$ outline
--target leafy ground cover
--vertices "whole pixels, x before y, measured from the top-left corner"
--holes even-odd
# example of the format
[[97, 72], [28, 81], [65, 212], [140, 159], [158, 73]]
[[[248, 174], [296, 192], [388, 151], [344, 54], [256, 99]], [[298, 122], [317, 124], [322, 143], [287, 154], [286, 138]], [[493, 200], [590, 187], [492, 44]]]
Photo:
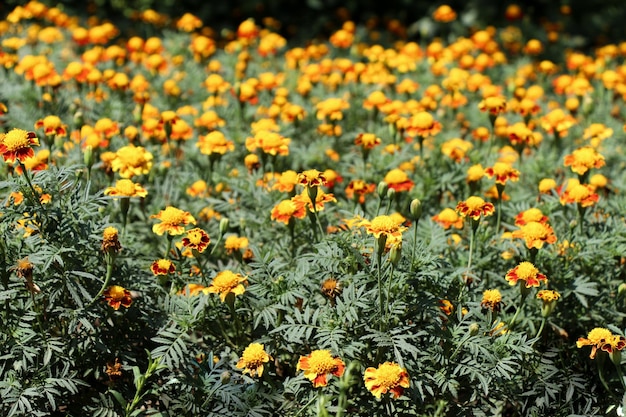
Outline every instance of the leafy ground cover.
[[502, 27], [467, 27], [451, 8], [441, 5], [423, 23], [423, 41], [408, 41], [405, 28], [392, 21], [384, 34], [349, 21], [324, 40], [294, 46], [277, 33], [278, 21], [245, 19], [235, 31], [216, 34], [191, 13], [173, 19], [148, 9], [137, 17], [147, 35], [125, 37], [114, 24], [92, 18], [87, 22], [34, 1], [13, 9], [0, 24], [0, 114], [1, 194], [0, 241], [1, 310], [0, 409], [5, 416], [126, 416], [573, 415], [620, 415], [626, 383], [623, 373], [626, 226], [624, 222], [624, 99], [626, 95], [626, 43], [608, 44], [586, 53], [567, 48], [554, 24], [526, 31], [518, 6], [505, 10], [510, 23]]

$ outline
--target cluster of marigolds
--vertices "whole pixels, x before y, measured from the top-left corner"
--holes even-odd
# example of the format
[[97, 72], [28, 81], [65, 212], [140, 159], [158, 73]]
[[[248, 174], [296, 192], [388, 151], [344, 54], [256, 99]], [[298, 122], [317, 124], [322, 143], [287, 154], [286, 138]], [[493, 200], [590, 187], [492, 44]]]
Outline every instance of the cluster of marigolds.
[[[544, 178], [536, 186], [537, 205], [547, 196], [556, 196], [562, 205], [574, 205], [581, 229], [590, 211], [608, 191], [609, 180], [597, 170], [605, 165], [601, 143], [614, 135], [612, 128], [585, 120], [592, 108], [591, 93], [602, 88], [612, 112], [626, 96], [626, 65], [615, 66], [615, 58], [626, 56], [626, 43], [599, 48], [594, 56], [573, 52], [567, 55], [564, 73], [554, 62], [531, 58], [542, 56], [543, 43], [533, 38], [522, 43], [522, 34], [513, 26], [498, 32], [492, 27], [449, 42], [437, 39], [423, 46], [413, 42], [398, 42], [394, 48], [359, 43], [355, 25], [349, 20], [324, 43], [286, 49], [286, 40], [271, 29], [277, 23], [268, 18], [263, 29], [249, 18], [224, 40], [220, 40], [196, 17], [188, 13], [173, 23], [178, 32], [190, 34], [186, 54], [172, 55], [159, 37], [133, 37], [120, 43], [115, 25], [93, 21], [87, 27], [58, 9], [33, 1], [14, 9], [0, 26], [2, 68], [24, 78], [40, 89], [42, 106], [54, 107], [61, 89], [73, 90], [82, 97], [76, 106], [95, 106], [115, 95], [135, 103], [131, 121], [122, 122], [105, 117], [87, 121], [79, 110], [71, 121], [52, 114], [34, 122], [33, 127], [11, 128], [0, 134], [0, 151], [11, 175], [22, 175], [43, 205], [51, 198], [32, 181], [35, 173], [63, 160], [63, 154], [82, 152], [87, 168], [105, 173], [112, 181], [103, 193], [119, 201], [125, 229], [130, 202], [149, 196], [148, 176], [157, 167], [170, 167], [182, 158], [187, 142], [209, 159], [209, 175], [184, 189], [189, 196], [202, 198], [228, 188], [228, 183], [215, 183], [210, 175], [226, 155], [240, 150], [244, 167], [249, 173], [264, 172], [258, 188], [283, 195], [268, 216], [291, 231], [300, 219], [311, 217], [315, 236], [342, 230], [338, 223], [323, 230], [319, 217], [329, 203], [360, 208], [377, 196], [392, 200], [416, 190], [416, 171], [436, 152], [451, 164], [466, 164], [472, 155], [495, 160], [486, 166], [476, 163], [468, 166], [465, 180], [471, 196], [432, 215], [432, 220], [444, 228], [454, 246], [463, 239], [456, 231], [471, 228], [466, 280], [471, 280], [473, 242], [482, 222], [496, 220], [496, 230], [505, 240], [524, 242], [502, 256], [509, 260], [515, 255], [526, 259], [503, 275], [511, 286], [519, 285], [522, 304], [533, 289], [544, 286], [535, 296], [543, 302], [542, 317], [548, 318], [560, 297], [536, 264], [537, 254], [558, 241], [550, 221], [538, 206], [520, 212], [513, 220], [514, 230], [501, 225], [501, 206], [510, 198], [505, 191], [526, 174], [514, 167], [543, 148], [560, 150], [570, 145], [568, 135], [573, 127], [585, 122], [580, 146], [563, 156], [560, 179]], [[228, 222], [222, 221], [217, 244], [197, 222], [221, 218], [210, 206], [197, 215], [171, 205], [152, 215], [154, 234], [167, 238], [167, 251], [149, 267], [155, 276], [166, 277], [176, 274], [177, 255], [199, 259], [194, 275], [205, 277], [200, 256], [223, 241], [225, 250], [242, 258], [252, 258], [249, 238], [227, 233]], [[369, 129], [350, 138], [352, 149], [364, 162], [349, 172], [316, 169], [273, 171], [275, 164], [289, 157], [294, 139], [281, 135], [287, 125], [296, 128], [314, 117], [318, 136], [345, 140], [345, 115], [357, 106], [370, 114]], [[380, 253], [398, 253], [410, 221], [400, 213], [377, 214], [371, 220], [358, 216], [343, 221], [347, 229], [361, 229], [375, 238]], [[176, 291], [183, 296], [216, 294], [223, 303], [231, 303], [246, 292], [247, 276], [236, 271], [224, 270], [215, 273], [209, 285], [189, 283]], [[377, 397], [389, 392], [397, 399], [410, 384], [407, 370], [393, 361], [364, 369], [364, 385]], [[326, 386], [331, 375], [342, 377], [346, 364], [328, 350], [315, 350], [299, 359], [297, 367], [317, 387]], [[185, 73], [180, 68], [185, 59], [193, 59], [205, 72], [205, 100], [199, 107], [185, 102]], [[626, 346], [625, 338], [603, 328], [594, 328], [576, 346], [592, 346], [591, 359], [601, 350], [612, 354]], [[222, 110], [235, 104], [241, 111], [256, 109], [246, 140], [229, 139]], [[261, 343], [251, 343], [243, 352], [236, 366], [251, 377], [261, 377], [271, 357]], [[132, 307], [132, 292], [107, 278], [99, 295], [114, 309]], [[508, 56], [523, 53], [530, 57], [503, 85], [493, 83], [485, 71], [505, 64]], [[369, 162], [375, 151], [387, 155], [404, 155], [402, 162], [379, 179], [372, 176]], [[121, 249], [117, 227], [104, 230], [102, 250], [109, 264]], [[284, 57], [284, 68], [255, 74], [248, 73], [251, 61]], [[33, 45], [53, 46], [68, 41], [62, 60], [52, 60], [45, 54], [29, 55]], [[502, 295], [498, 289], [484, 290], [481, 308], [498, 313], [502, 307]], [[484, 126], [472, 126], [465, 115], [471, 99], [484, 114]], [[328, 98], [337, 90], [358, 85], [373, 91], [358, 101], [343, 93]], [[456, 20], [456, 12], [443, 5], [431, 16], [440, 26]], [[39, 291], [26, 258], [15, 269], [33, 291]], [[413, 74], [422, 64], [438, 82], [420, 86]], [[457, 127], [463, 136], [441, 141], [436, 138], [445, 131], [443, 119]], [[165, 25], [167, 18], [153, 11], [145, 11], [139, 18], [156, 25]], [[151, 103], [157, 93], [167, 96], [177, 108], [157, 108]], [[233, 70], [214, 57], [219, 51], [236, 58]], [[390, 138], [372, 133], [372, 123], [387, 126]], [[506, 14], [512, 21], [521, 17], [521, 8], [511, 5]], [[324, 156], [333, 164], [344, 156], [329, 148]], [[456, 306], [448, 299], [441, 301], [441, 310], [448, 316]], [[416, 224], [422, 209], [415, 198], [410, 208]], [[516, 318], [499, 324], [501, 334], [511, 331]], [[26, 218], [21, 226], [28, 232], [36, 228], [35, 220]], [[14, 103], [0, 103], [0, 115], [14, 110]], [[10, 195], [12, 204], [19, 205], [25, 197], [16, 191]], [[20, 37], [18, 27], [32, 21], [37, 21]], [[549, 99], [544, 87], [548, 86], [559, 100]], [[548, 30], [548, 39], [556, 40], [559, 31]], [[258, 103], [270, 96], [269, 105]], [[390, 25], [400, 35], [402, 27]], [[235, 168], [231, 176], [244, 175]]]

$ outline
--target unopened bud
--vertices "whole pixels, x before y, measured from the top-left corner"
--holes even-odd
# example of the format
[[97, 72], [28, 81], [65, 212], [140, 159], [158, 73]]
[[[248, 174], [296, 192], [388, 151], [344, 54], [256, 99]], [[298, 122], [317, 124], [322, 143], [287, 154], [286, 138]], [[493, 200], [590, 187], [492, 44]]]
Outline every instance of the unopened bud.
[[422, 214], [422, 204], [420, 200], [418, 199], [413, 199], [410, 204], [410, 212], [413, 217], [414, 220], [416, 221], [420, 219]]
[[396, 194], [396, 190], [393, 188], [389, 188], [387, 191], [387, 197], [389, 200], [393, 200], [394, 199]]
[[396, 267], [401, 259], [402, 246], [401, 242], [397, 244], [392, 246], [390, 250], [390, 254], [389, 259], [393, 266]]
[[229, 371], [225, 371], [220, 374], [220, 380], [222, 384], [226, 384], [230, 382], [231, 377], [231, 373]]
[[382, 181], [378, 184], [377, 189], [377, 194], [381, 197], [379, 198], [384, 199], [387, 194], [387, 192], [388, 186], [386, 182]]
[[84, 162], [88, 169], [90, 170], [94, 163], [94, 154], [92, 146], [87, 145], [84, 151], [83, 157], [84, 161]]
[[622, 298], [626, 296], [626, 283], [623, 283], [619, 285], [617, 294], [618, 296], [618, 298]]
[[229, 225], [229, 219], [227, 218], [223, 218], [220, 220], [219, 229], [220, 235], [222, 235], [222, 236], [228, 231]]
[[476, 322], [472, 322], [469, 327], [469, 331], [472, 336], [476, 335], [477, 334], [479, 330], [479, 326]]
[[73, 119], [74, 127], [77, 129], [81, 129], [84, 124], [84, 120], [83, 113], [80, 111], [78, 111], [74, 114]]

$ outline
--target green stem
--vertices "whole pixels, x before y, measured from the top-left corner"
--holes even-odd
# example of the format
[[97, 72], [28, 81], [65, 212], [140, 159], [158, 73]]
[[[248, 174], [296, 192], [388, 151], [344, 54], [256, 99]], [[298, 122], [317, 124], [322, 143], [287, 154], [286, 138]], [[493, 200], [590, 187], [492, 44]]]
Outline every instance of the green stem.
[[18, 161], [20, 166], [22, 170], [24, 178], [25, 178], [28, 185], [32, 193], [34, 198], [37, 202], [42, 211], [44, 210], [43, 206], [41, 202], [39, 193], [36, 191], [32, 183], [27, 169], [19, 159]]
[[303, 407], [301, 407], [299, 411], [293, 416], [296, 417], [297, 417], [301, 415], [313, 402], [317, 400], [318, 397], [317, 396], [313, 396]]
[[414, 262], [416, 253], [417, 243], [417, 228], [418, 222], [416, 221], [414, 222], [413, 235], [413, 244], [411, 258], [411, 271], [413, 272], [415, 268], [414, 267]]
[[[524, 302], [526, 298], [527, 294], [522, 293], [519, 306], [518, 307], [510, 323], [509, 324], [509, 329], [510, 331], [513, 327], [519, 314], [523, 307]], [[523, 285], [525, 284], [520, 284]]]
[[104, 292], [108, 286], [112, 277], [114, 264], [114, 255], [106, 252], [105, 257], [105, 261], [107, 265], [105, 279], [100, 289], [91, 301], [85, 308], [86, 309], [92, 306], [100, 297]]
[[539, 329], [536, 334], [535, 339], [538, 339], [542, 333], [543, 330], [545, 326], [547, 319], [548, 318], [543, 318]]

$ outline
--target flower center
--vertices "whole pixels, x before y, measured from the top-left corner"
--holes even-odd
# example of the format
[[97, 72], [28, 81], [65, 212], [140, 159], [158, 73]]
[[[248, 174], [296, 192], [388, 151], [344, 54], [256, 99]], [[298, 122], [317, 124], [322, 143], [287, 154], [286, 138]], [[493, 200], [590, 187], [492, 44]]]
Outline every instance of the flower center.
[[525, 281], [529, 279], [534, 278], [539, 271], [532, 263], [526, 261], [519, 264], [516, 272], [519, 279], [525, 280]]
[[594, 344], [599, 344], [608, 341], [613, 338], [612, 332], [605, 328], [595, 328], [588, 333], [588, 339]]
[[265, 360], [266, 354], [263, 348], [263, 345], [259, 344], [252, 344], [246, 348], [242, 356], [244, 361], [248, 367], [257, 367], [261, 365]]
[[120, 300], [125, 297], [124, 296], [125, 290], [124, 288], [120, 286], [115, 285], [110, 287], [108, 292], [110, 297], [114, 300]]
[[122, 179], [118, 181], [117, 181], [115, 189], [116, 188], [120, 194], [127, 196], [131, 196], [136, 193], [135, 192], [135, 185], [131, 180], [127, 179]]
[[219, 274], [215, 277], [212, 283], [214, 287], [218, 288], [220, 292], [234, 288], [239, 284], [239, 280], [237, 276], [231, 272], [226, 271]]
[[385, 177], [385, 181], [389, 184], [398, 184], [404, 182], [408, 180], [408, 178], [407, 174], [403, 171], [399, 169], [392, 169]]
[[538, 222], [543, 218], [543, 214], [540, 209], [536, 208], [533, 208], [526, 210], [523, 215], [523, 219], [527, 222]]
[[465, 202], [470, 211], [481, 210], [485, 202], [482, 198], [475, 196], [471, 196]]
[[185, 217], [185, 213], [181, 210], [173, 207], [168, 207], [163, 211], [161, 218], [162, 222], [168, 224], [177, 225], [184, 222]]
[[582, 201], [589, 197], [590, 193], [590, 191], [585, 185], [579, 184], [572, 188], [569, 193], [570, 197], [574, 200], [578, 202]]
[[547, 234], [544, 226], [540, 222], [532, 221], [528, 223], [523, 227], [523, 233], [525, 237], [532, 239], [541, 239], [545, 238]]
[[29, 146], [30, 142], [27, 131], [20, 129], [13, 129], [7, 133], [4, 138], [3, 143], [9, 151], [15, 151]]
[[335, 360], [328, 351], [324, 350], [319, 350], [311, 353], [309, 360], [310, 371], [318, 375], [326, 374], [331, 373], [335, 370], [336, 366]]
[[423, 129], [430, 128], [433, 124], [434, 119], [431, 114], [424, 112], [423, 112], [416, 114], [413, 120], [414, 125], [418, 128]]
[[187, 236], [189, 240], [192, 244], [197, 245], [201, 243], [203, 238], [203, 234], [198, 230], [193, 230], [189, 231]]
[[402, 371], [400, 367], [394, 364], [390, 363], [385, 363], [380, 365], [377, 371], [376, 375], [376, 379], [379, 384], [387, 389], [395, 387], [400, 379]]
[[371, 229], [376, 231], [389, 232], [393, 231], [398, 228], [396, 224], [390, 216], [382, 215], [377, 217], [372, 221], [371, 225]]

